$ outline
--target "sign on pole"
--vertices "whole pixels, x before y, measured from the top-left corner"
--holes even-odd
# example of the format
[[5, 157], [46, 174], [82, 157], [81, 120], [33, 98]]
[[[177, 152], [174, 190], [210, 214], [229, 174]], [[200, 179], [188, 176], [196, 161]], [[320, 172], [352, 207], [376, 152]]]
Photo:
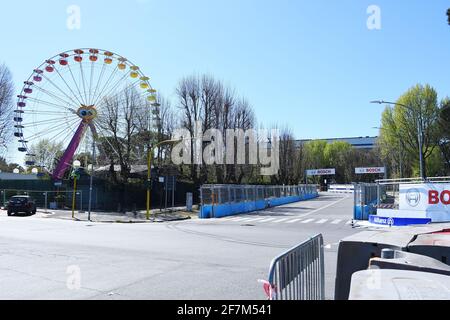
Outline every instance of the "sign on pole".
[[384, 174], [385, 172], [385, 167], [362, 167], [358, 168], [355, 168], [355, 174]]
[[307, 176], [314, 176], [331, 175], [335, 175], [335, 168], [329, 168], [325, 169], [315, 169], [307, 170]]

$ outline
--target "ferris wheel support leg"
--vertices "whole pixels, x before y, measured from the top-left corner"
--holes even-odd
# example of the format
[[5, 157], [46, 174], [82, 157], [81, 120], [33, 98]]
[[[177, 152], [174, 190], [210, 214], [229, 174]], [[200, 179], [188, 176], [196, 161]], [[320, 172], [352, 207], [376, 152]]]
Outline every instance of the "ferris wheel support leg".
[[76, 131], [66, 150], [60, 160], [56, 168], [53, 173], [52, 178], [55, 180], [61, 180], [63, 177], [67, 169], [71, 164], [74, 155], [88, 126], [88, 124], [82, 120]]

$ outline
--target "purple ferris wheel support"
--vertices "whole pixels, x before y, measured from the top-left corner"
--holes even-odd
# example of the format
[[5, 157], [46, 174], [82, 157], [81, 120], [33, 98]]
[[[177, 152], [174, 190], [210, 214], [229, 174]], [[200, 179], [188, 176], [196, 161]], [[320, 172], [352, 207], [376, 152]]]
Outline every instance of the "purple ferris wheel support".
[[66, 150], [60, 160], [57, 166], [52, 175], [52, 180], [61, 180], [63, 177], [67, 169], [71, 164], [71, 162], [76, 151], [86, 130], [89, 126], [88, 122], [82, 121], [81, 122], [75, 133]]

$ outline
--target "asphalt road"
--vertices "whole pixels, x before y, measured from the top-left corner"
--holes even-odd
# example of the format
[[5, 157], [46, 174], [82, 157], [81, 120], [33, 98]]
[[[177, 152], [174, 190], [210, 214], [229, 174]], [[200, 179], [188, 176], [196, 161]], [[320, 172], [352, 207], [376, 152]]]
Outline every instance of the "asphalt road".
[[340, 239], [357, 232], [351, 225], [353, 198], [348, 196], [324, 194], [317, 199], [291, 204], [254, 213], [230, 218], [202, 220], [198, 219], [177, 222], [129, 224], [113, 223], [91, 223], [39, 217], [7, 217], [4, 211], [0, 213], [0, 299], [266, 299], [262, 287], [256, 280], [267, 278], [270, 261], [281, 252], [318, 233], [322, 233], [325, 241], [326, 295], [329, 299], [333, 297], [337, 244]]

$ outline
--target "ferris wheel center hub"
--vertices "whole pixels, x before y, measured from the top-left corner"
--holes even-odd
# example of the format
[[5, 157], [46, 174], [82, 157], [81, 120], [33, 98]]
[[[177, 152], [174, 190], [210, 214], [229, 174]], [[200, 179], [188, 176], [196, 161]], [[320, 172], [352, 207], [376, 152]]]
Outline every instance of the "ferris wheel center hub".
[[82, 105], [77, 111], [77, 115], [81, 118], [86, 121], [90, 121], [97, 117], [97, 111], [94, 105], [88, 106]]

